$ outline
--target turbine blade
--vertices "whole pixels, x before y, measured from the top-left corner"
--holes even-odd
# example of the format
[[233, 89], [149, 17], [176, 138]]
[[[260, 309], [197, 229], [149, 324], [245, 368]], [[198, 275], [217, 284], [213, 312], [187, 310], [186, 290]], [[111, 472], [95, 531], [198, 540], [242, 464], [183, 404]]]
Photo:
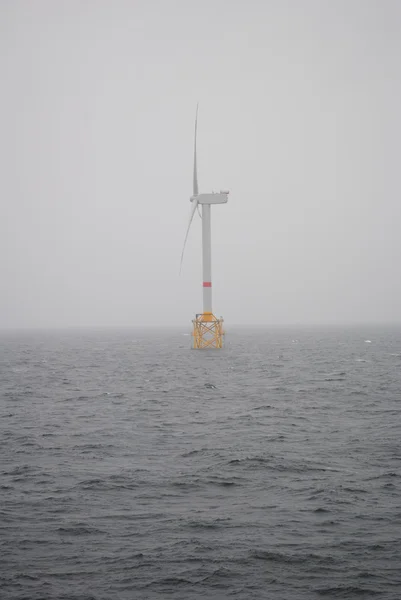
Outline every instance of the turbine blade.
[[181, 256], [180, 267], [180, 273], [181, 273], [184, 255], [185, 248], [189, 233], [190, 228], [198, 203], [196, 200], [194, 200], [191, 212], [187, 229], [184, 241], [184, 243]]
[[196, 114], [195, 122], [194, 143], [194, 160], [193, 181], [193, 194], [194, 196], [198, 195], [199, 191], [198, 190], [198, 184], [197, 163], [197, 131], [198, 109], [198, 105], [197, 103]]

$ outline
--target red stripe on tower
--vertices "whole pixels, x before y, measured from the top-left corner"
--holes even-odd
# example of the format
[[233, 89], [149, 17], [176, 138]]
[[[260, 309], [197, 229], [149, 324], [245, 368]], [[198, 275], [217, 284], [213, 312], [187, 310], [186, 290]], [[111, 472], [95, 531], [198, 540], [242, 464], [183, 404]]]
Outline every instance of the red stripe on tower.
[[212, 287], [212, 286], [211, 282], [203, 282], [203, 287]]

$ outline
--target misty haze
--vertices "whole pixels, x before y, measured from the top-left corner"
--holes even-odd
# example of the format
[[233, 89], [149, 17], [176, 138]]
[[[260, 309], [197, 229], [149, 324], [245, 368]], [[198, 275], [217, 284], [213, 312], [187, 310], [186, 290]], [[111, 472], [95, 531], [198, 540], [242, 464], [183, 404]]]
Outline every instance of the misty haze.
[[231, 189], [229, 205], [213, 212], [214, 281], [216, 308], [232, 324], [399, 322], [401, 318], [399, 142], [401, 136], [399, 59], [401, 7], [399, 2], [350, 1], [260, 2], [110, 2], [8, 1], [1, 3], [0, 36], [2, 81], [1, 108], [1, 268], [0, 326], [4, 328], [164, 324], [187, 325], [200, 303], [201, 254], [199, 222], [191, 231], [182, 275], [178, 278], [179, 260], [192, 194], [192, 143], [195, 105], [200, 102], [198, 153], [200, 191]]
[[401, 1], [375, 0], [170, 0], [2, 0], [0, 7], [0, 157], [2, 168], [0, 180], [0, 599], [8, 600], [254, 599], [295, 600], [372, 598], [398, 600], [401, 596], [401, 419], [401, 218], [399, 163], [401, 131]]

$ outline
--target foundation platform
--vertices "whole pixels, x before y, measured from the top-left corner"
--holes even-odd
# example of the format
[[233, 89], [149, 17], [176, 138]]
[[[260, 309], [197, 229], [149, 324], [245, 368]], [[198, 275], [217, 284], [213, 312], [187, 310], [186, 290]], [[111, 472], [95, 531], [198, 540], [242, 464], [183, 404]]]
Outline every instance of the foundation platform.
[[193, 349], [206, 349], [210, 348], [215, 349], [219, 349], [223, 347], [224, 334], [223, 323], [223, 318], [217, 318], [211, 313], [203, 313], [201, 314], [197, 314], [195, 319], [193, 321]]

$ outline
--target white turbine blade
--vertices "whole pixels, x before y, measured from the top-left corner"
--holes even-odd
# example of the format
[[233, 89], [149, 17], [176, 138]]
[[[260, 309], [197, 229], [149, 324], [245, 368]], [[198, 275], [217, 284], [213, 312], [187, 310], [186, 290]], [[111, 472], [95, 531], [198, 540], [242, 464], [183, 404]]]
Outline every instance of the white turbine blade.
[[193, 196], [197, 196], [199, 192], [198, 187], [197, 160], [197, 131], [198, 109], [198, 105], [197, 103], [196, 114], [195, 123], [194, 144], [194, 160], [193, 181]]
[[180, 267], [180, 274], [181, 272], [186, 244], [188, 237], [190, 228], [198, 203], [195, 199], [192, 204], [193, 204], [187, 229], [184, 241], [184, 243], [181, 256]]

